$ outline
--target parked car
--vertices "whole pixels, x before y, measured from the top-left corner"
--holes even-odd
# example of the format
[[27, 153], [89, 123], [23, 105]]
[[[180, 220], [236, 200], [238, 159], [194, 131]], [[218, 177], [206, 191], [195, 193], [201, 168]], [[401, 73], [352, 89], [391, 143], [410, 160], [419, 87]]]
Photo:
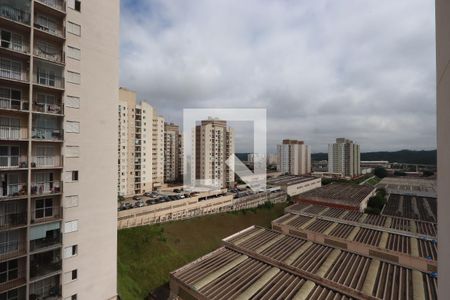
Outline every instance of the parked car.
[[136, 195], [137, 196], [133, 196], [133, 199], [136, 200], [141, 200], [142, 198], [141, 197]]
[[135, 201], [134, 207], [137, 207], [135, 208], [139, 207], [143, 207], [144, 206], [144, 202], [142, 201], [137, 201], [136, 203]]
[[183, 190], [179, 189], [174, 189], [173, 192], [178, 193], [179, 193]]
[[152, 193], [150, 192], [145, 192], [143, 195], [147, 197], [152, 197]]

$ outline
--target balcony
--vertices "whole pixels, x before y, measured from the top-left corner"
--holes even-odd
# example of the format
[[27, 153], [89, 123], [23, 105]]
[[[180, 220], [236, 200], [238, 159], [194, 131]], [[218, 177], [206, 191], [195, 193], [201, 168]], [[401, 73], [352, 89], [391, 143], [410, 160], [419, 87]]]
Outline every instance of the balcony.
[[62, 158], [59, 156], [33, 156], [32, 161], [32, 165], [31, 163], [32, 168], [40, 168], [44, 169], [55, 168], [61, 168], [62, 166]]
[[60, 129], [53, 129], [45, 128], [33, 127], [32, 132], [32, 138], [36, 140], [57, 141], [62, 141], [63, 137], [62, 130]]
[[36, 84], [46, 87], [54, 89], [64, 89], [64, 79], [62, 76], [56, 75], [57, 73], [56, 72], [40, 69], [38, 69], [38, 72], [34, 74], [33, 83]]
[[[61, 219], [63, 214], [63, 208], [59, 206], [51, 206], [53, 207], [49, 207], [37, 208], [33, 209], [31, 217], [31, 223], [34, 224], [45, 223], [53, 221], [56, 221]], [[45, 200], [50, 200], [48, 199], [42, 199]]]
[[48, 300], [54, 300], [61, 299], [62, 294], [61, 293], [62, 287], [61, 289], [60, 277], [59, 275], [44, 279], [40, 281], [32, 283], [30, 286], [29, 296], [28, 300], [39, 300], [43, 299]]
[[30, 257], [30, 277], [33, 279], [40, 277], [57, 272], [61, 271], [62, 267], [62, 262], [59, 249], [35, 254]]
[[13, 6], [6, 4], [1, 4], [0, 7], [0, 17], [2, 17], [13, 21], [16, 22], [28, 25], [30, 24], [30, 13]]
[[45, 60], [56, 63], [61, 64], [65, 63], [64, 62], [64, 56], [62, 50], [58, 50], [54, 49], [55, 50], [45, 49], [46, 48], [40, 46], [38, 42], [38, 44], [34, 49], [34, 55], [39, 58]]
[[34, 28], [46, 33], [54, 37], [61, 38], [65, 38], [63, 29], [59, 24], [59, 23], [63, 23], [56, 20], [46, 16], [40, 15], [36, 15], [35, 17]]
[[29, 102], [25, 100], [15, 99], [0, 97], [0, 109], [9, 110], [13, 110], [26, 112], [29, 111]]
[[20, 287], [25, 284], [26, 280], [26, 270], [25, 272], [26, 265], [26, 261], [24, 257], [19, 259], [13, 259], [8, 261], [4, 261], [0, 262], [0, 272], [3, 276], [0, 276], [0, 293], [9, 290]]
[[37, 112], [51, 114], [56, 114], [61, 115], [63, 114], [63, 110], [62, 106], [57, 104], [53, 104], [41, 103], [35, 102], [33, 106], [33, 112]]
[[9, 259], [20, 256], [25, 255], [27, 250], [26, 247], [26, 229], [20, 230], [14, 230], [0, 233], [1, 238], [0, 245], [0, 260], [5, 261], [3, 260]]
[[37, 0], [36, 2], [42, 3], [42, 4], [57, 10], [61, 11], [65, 11], [65, 4], [63, 0]]
[[24, 210], [20, 212], [5, 214], [1, 214], [0, 217], [0, 230], [2, 230], [16, 227], [25, 226], [27, 223], [27, 214]]
[[36, 196], [41, 196], [48, 195], [57, 194], [61, 193], [61, 182], [59, 181], [53, 181], [49, 182], [37, 183], [32, 183], [31, 188], [31, 195]]
[[28, 129], [24, 127], [16, 127], [4, 126], [0, 125], [0, 140], [26, 140], [28, 137]]
[[7, 58], [5, 57], [0, 57], [0, 78], [17, 82], [27, 82], [29, 81], [28, 72], [26, 72], [21, 61], [16, 60]]
[[21, 54], [29, 54], [29, 48], [28, 41], [24, 40], [22, 36], [22, 35], [12, 32], [4, 30], [1, 30], [0, 48], [4, 49]]
[[46, 249], [58, 246], [60, 246], [62, 242], [62, 234], [60, 230], [60, 225], [59, 221], [54, 223], [44, 224], [31, 227], [30, 232], [30, 251], [34, 252], [40, 250]]

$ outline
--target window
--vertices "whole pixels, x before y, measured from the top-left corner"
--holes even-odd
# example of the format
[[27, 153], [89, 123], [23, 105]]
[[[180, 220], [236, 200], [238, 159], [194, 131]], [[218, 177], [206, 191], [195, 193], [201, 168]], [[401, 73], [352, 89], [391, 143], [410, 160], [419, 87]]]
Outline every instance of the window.
[[78, 181], [78, 174], [79, 176], [78, 172], [79, 171], [72, 171], [72, 181]]
[[57, 23], [53, 18], [43, 15], [38, 15], [35, 22], [35, 27], [41, 30], [49, 32], [53, 34], [59, 34]]
[[[53, 70], [38, 68], [38, 76], [37, 80], [39, 84], [44, 85], [52, 86], [56, 86], [57, 82], [57, 76], [55, 71]], [[58, 83], [60, 83], [59, 80]]]
[[67, 81], [71, 83], [78, 84], [82, 83], [81, 82], [81, 77], [80, 73], [75, 72], [71, 71], [68, 71], [68, 76]]
[[78, 248], [77, 245], [71, 245], [73, 246], [65, 247], [64, 250], [64, 256], [65, 258], [69, 258], [77, 255]]
[[18, 261], [17, 259], [6, 262], [4, 262], [0, 263], [0, 283], [4, 283], [18, 278]]
[[81, 12], [81, 1], [79, 0], [69, 0], [68, 2], [68, 6], [72, 9], [77, 10], [75, 11]]
[[73, 170], [75, 171], [66, 171], [65, 174], [65, 181], [68, 182], [74, 182], [78, 181], [78, 175], [79, 175], [77, 170]]
[[7, 31], [3, 29], [0, 30], [1, 43], [1, 47], [11, 49], [17, 51], [24, 51], [23, 47], [23, 43], [22, 36], [18, 34]]
[[67, 96], [66, 98], [65, 105], [66, 107], [75, 108], [80, 108], [80, 97], [72, 96]]
[[53, 199], [49, 198], [51, 199], [40, 199], [36, 200], [35, 205], [35, 218], [38, 219], [52, 217], [53, 215]]
[[65, 222], [64, 231], [64, 233], [69, 233], [78, 231], [78, 220], [73, 220], [75, 221], [71, 221]]
[[72, 195], [68, 196], [65, 196], [64, 201], [64, 207], [67, 208], [74, 207], [78, 206], [79, 200], [79, 199], [78, 195]]
[[[19, 147], [17, 146], [0, 146], [0, 167], [19, 167]], [[26, 166], [21, 166], [24, 167]]]
[[80, 133], [80, 122], [74, 121], [66, 121], [65, 131], [68, 133]]
[[77, 278], [77, 269], [73, 270], [72, 269], [71, 276], [72, 280], [76, 280]]
[[81, 36], [81, 26], [75, 23], [69, 21], [68, 23], [67, 21], [67, 28], [68, 32], [78, 36]]
[[14, 230], [12, 231], [8, 231], [0, 232], [0, 254], [5, 254], [10, 252], [15, 251], [19, 248], [19, 232], [18, 230]]
[[20, 299], [19, 296], [19, 289], [15, 289], [4, 293], [0, 294], [0, 300], [16, 300]]
[[74, 59], [79, 60], [81, 59], [81, 50], [77, 48], [70, 46], [68, 46], [67, 56]]
[[2, 57], [0, 59], [0, 77], [22, 80], [22, 63], [19, 61], [12, 60]]
[[75, 158], [80, 157], [80, 147], [78, 146], [66, 146], [65, 157], [68, 158]]

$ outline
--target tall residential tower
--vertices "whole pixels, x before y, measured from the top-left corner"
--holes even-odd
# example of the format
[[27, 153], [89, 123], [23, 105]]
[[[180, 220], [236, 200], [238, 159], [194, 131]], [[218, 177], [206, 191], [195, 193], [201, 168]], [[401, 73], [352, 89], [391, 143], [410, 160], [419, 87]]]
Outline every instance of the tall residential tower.
[[282, 144], [277, 146], [278, 154], [278, 160], [277, 167], [278, 171], [292, 175], [303, 175], [311, 173], [311, 153], [310, 146], [305, 145], [303, 141], [284, 139]]
[[116, 106], [119, 77], [119, 0], [78, 1], [46, 0], [1, 0], [0, 5], [0, 178], [1, 182], [0, 199], [0, 299], [116, 299], [117, 236], [116, 189], [117, 173], [115, 168], [117, 148], [115, 127], [117, 129]]
[[344, 138], [337, 138], [336, 143], [328, 145], [328, 172], [339, 173], [346, 177], [353, 177], [357, 176], [361, 174], [360, 163], [360, 146], [352, 141]]
[[164, 182], [171, 182], [182, 181], [183, 173], [183, 155], [182, 134], [180, 133], [179, 126], [172, 123], [165, 123], [164, 142]]
[[227, 187], [234, 183], [234, 173], [225, 163], [227, 159], [231, 157], [231, 163], [234, 163], [234, 143], [233, 130], [227, 126], [227, 122], [222, 120], [211, 119], [201, 121], [201, 124], [196, 126], [194, 134], [192, 164], [192, 171], [196, 179], [205, 184], [215, 186], [219, 188]]

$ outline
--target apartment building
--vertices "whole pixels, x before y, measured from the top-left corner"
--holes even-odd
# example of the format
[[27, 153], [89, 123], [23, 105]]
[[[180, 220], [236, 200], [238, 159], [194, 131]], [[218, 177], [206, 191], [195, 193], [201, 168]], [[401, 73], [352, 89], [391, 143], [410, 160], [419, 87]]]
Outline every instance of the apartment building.
[[450, 210], [450, 202], [447, 200], [450, 193], [450, 187], [449, 183], [450, 175], [450, 161], [447, 156], [450, 152], [450, 140], [449, 136], [450, 120], [450, 74], [449, 70], [450, 62], [450, 2], [443, 0], [435, 0], [436, 29], [436, 74], [437, 118], [437, 161], [438, 169], [437, 184], [438, 204], [439, 208], [438, 212], [439, 218], [439, 250], [440, 254], [439, 267], [439, 299], [445, 299], [450, 293], [450, 286], [445, 283], [450, 282], [450, 259], [448, 255], [450, 252], [450, 237], [447, 233], [450, 227], [450, 218], [448, 218]]
[[346, 177], [353, 177], [357, 176], [361, 174], [360, 161], [360, 146], [352, 141], [344, 138], [337, 138], [336, 143], [328, 145], [328, 172], [333, 173], [340, 173]]
[[161, 116], [157, 115], [156, 110], [153, 113], [153, 124], [152, 147], [152, 171], [153, 188], [157, 189], [161, 188], [164, 182], [164, 129], [165, 119]]
[[192, 165], [193, 177], [203, 184], [210, 186], [223, 187], [228, 187], [234, 183], [234, 173], [225, 163], [231, 156], [231, 162], [234, 163], [234, 136], [233, 129], [227, 126], [226, 121], [209, 118], [211, 119], [201, 121], [201, 124], [195, 127], [193, 146]]
[[119, 88], [118, 121], [118, 195], [126, 197], [144, 193], [160, 186], [163, 181], [161, 174], [161, 165], [164, 154], [161, 148], [161, 122], [164, 123], [164, 119], [157, 115], [156, 111], [151, 105], [144, 101], [138, 102], [136, 92], [124, 88]]
[[165, 123], [164, 138], [164, 182], [181, 182], [183, 179], [183, 152], [182, 135], [179, 129], [179, 126], [172, 123]]
[[110, 172], [116, 158], [115, 131], [111, 128], [117, 128], [116, 107], [119, 66], [119, 1], [39, 0], [5, 0], [0, 2], [0, 176], [1, 183], [0, 200], [0, 299], [115, 299], [116, 295], [117, 223], [115, 202], [116, 171]]
[[278, 154], [278, 162], [277, 167], [279, 172], [286, 173], [292, 175], [303, 175], [311, 173], [311, 150], [309, 145], [305, 145], [303, 141], [284, 139], [282, 144], [277, 146]]

